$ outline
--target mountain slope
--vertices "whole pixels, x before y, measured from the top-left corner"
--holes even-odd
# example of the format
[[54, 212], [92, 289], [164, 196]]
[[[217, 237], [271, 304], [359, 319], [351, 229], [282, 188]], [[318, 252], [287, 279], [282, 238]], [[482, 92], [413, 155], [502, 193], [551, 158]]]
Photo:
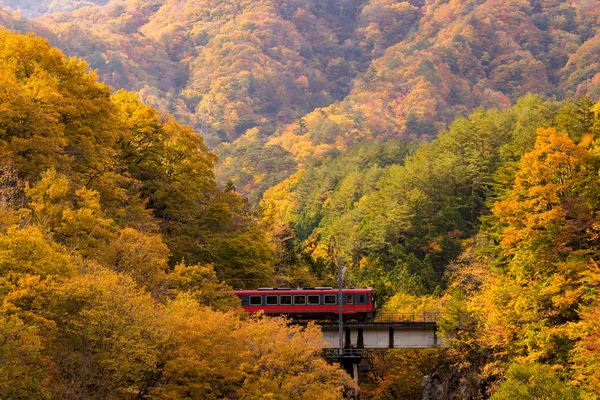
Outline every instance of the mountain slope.
[[588, 1], [563, 2], [473, 0], [469, 1], [435, 1], [422, 8], [423, 14], [419, 23], [420, 30], [406, 40], [388, 48], [383, 56], [374, 61], [367, 72], [356, 80], [352, 93], [342, 102], [305, 116], [306, 129], [299, 135], [297, 126], [288, 128], [281, 137], [273, 141], [302, 157], [313, 152], [312, 148], [343, 148], [344, 144], [362, 140], [366, 137], [415, 137], [434, 134], [458, 115], [464, 115], [477, 107], [506, 107], [524, 94], [533, 93], [559, 98], [584, 94], [593, 95], [600, 72], [600, 66], [593, 50], [597, 48], [600, 12], [598, 5]]
[[[240, 196], [220, 190], [214, 178], [213, 169], [216, 159], [192, 129], [178, 124], [172, 116], [159, 114], [156, 110], [141, 103], [135, 94], [120, 90], [112, 95], [110, 87], [97, 81], [97, 77], [82, 60], [69, 59], [42, 39], [31, 35], [16, 35], [0, 28], [0, 154], [2, 161], [0, 174], [15, 174], [18, 180], [34, 185], [45, 181], [25, 198], [26, 189], [8, 181], [3, 184], [23, 196], [13, 206], [29, 204], [36, 212], [27, 218], [43, 219], [49, 234], [69, 248], [78, 249], [84, 257], [103, 253], [117, 236], [127, 240], [144, 241], [144, 237], [119, 230], [130, 228], [152, 235], [161, 234], [162, 261], [177, 265], [182, 259], [213, 264], [222, 278], [247, 277], [252, 282], [268, 281], [271, 269], [271, 249]], [[67, 209], [70, 203], [87, 207], [85, 211], [73, 214]], [[90, 237], [87, 245], [80, 244], [82, 237]]]
[[296, 2], [262, 1], [243, 3], [242, 2], [187, 1], [183, 6], [180, 1], [113, 1], [103, 7], [85, 8], [72, 13], [48, 15], [36, 21], [54, 32], [58, 39], [56, 44], [71, 54], [86, 57], [106, 82], [114, 86], [140, 91], [145, 100], [175, 113], [184, 120], [193, 124], [212, 144], [237, 138], [249, 128], [258, 127], [270, 135], [279, 127], [292, 122], [308, 111], [343, 98], [348, 91], [351, 80], [365, 63], [364, 58], [345, 51], [343, 42], [352, 34], [358, 8], [362, 2], [345, 2], [342, 7], [333, 2]]
[[71, 12], [84, 7], [90, 7], [96, 5], [106, 5], [111, 0], [0, 0], [0, 7], [7, 7], [18, 11], [27, 17], [37, 17], [46, 14], [61, 12]]
[[305, 1], [264, 0], [253, 2], [197, 0], [183, 2], [172, 0], [115, 0], [103, 6], [80, 9], [70, 13], [47, 15], [34, 21], [35, 29], [68, 53], [86, 58], [107, 84], [138, 91], [145, 102], [174, 113], [181, 120], [194, 126], [221, 157], [217, 170], [220, 182], [230, 181], [256, 204], [264, 191], [291, 174], [307, 160], [340, 150], [363, 140], [396, 138], [428, 140], [457, 116], [468, 114], [477, 107], [507, 107], [526, 93], [538, 93], [555, 99], [584, 94], [597, 96], [600, 67], [598, 56], [600, 10], [597, 2], [586, 0], [559, 1], [555, 0], [437, 0], [397, 2], [391, 0]]

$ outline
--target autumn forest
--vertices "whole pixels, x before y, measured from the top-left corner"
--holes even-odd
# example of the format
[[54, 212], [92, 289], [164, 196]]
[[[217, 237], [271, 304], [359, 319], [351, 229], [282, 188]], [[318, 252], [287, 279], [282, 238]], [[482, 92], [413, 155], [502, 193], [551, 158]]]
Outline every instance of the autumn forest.
[[[600, 2], [591, 0], [0, 0], [0, 399], [344, 399], [358, 391], [363, 399], [530, 399], [600, 399]], [[369, 351], [362, 362], [359, 388], [339, 364], [323, 358], [321, 329], [315, 324], [296, 324], [288, 318], [246, 314], [234, 288], [336, 286], [338, 257], [345, 267], [344, 287], [375, 288], [380, 313], [436, 313], [439, 348]]]

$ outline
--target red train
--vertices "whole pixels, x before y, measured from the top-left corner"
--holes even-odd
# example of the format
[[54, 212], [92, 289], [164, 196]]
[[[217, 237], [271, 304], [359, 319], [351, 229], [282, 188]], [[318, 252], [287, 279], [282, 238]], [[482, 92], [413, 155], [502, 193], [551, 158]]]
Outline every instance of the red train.
[[[287, 288], [260, 288], [256, 290], [236, 290], [235, 294], [241, 299], [243, 308], [251, 314], [262, 310], [265, 314], [278, 315], [286, 315], [296, 318], [336, 318], [339, 313], [338, 296], [338, 290], [331, 287], [316, 287], [312, 288], [291, 289]], [[366, 320], [375, 317], [376, 304], [373, 289], [369, 288], [362, 289], [343, 289], [343, 302], [342, 309], [343, 315], [360, 320]]]

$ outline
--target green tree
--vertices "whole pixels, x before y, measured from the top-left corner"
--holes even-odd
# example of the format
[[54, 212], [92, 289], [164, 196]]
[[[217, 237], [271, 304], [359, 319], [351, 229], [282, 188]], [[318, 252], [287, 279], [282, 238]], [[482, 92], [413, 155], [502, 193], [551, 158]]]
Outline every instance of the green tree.
[[532, 363], [533, 364], [514, 364], [510, 366], [506, 373], [506, 378], [490, 398], [491, 400], [576, 400], [581, 398], [576, 388], [560, 379], [558, 375], [550, 366]]

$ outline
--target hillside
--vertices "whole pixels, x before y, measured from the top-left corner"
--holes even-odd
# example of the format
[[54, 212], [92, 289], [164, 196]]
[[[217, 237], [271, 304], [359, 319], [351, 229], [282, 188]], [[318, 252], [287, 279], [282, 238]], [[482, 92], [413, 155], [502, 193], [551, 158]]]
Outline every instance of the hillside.
[[[159, 398], [288, 397], [299, 394], [306, 397], [340, 399], [353, 382], [339, 367], [326, 364], [319, 356], [321, 333], [316, 327], [293, 327], [283, 319], [249, 318], [240, 311], [240, 301], [225, 282], [252, 287], [273, 280], [271, 249], [238, 194], [218, 190], [212, 171], [216, 160], [193, 130], [141, 103], [135, 94], [121, 90], [114, 93], [80, 59], [68, 58], [41, 38], [0, 30], [0, 255], [0, 397], [36, 399], [73, 398]], [[287, 360], [283, 371], [278, 364], [280, 359]]]
[[[332, 4], [281, 4], [269, 1], [245, 3], [200, 1], [188, 2], [183, 8], [178, 1], [114, 1], [103, 7], [86, 8], [72, 13], [48, 15], [35, 21], [50, 29], [57, 37], [57, 44], [72, 54], [86, 58], [108, 84], [141, 92], [144, 98], [157, 101], [182, 117], [187, 117], [213, 143], [237, 138], [249, 128], [259, 126], [272, 135], [277, 126], [291, 122], [308, 111], [344, 97], [362, 60], [347, 60], [341, 44], [351, 35], [358, 3], [351, 5], [342, 13]], [[311, 29], [315, 23], [320, 29]]]
[[[299, 1], [217, 2], [189, 1], [182, 7], [177, 1], [113, 1], [102, 7], [85, 8], [71, 13], [52, 14], [36, 19], [37, 31], [68, 53], [88, 60], [104, 81], [113, 86], [138, 91], [145, 102], [174, 113], [182, 121], [193, 125], [212, 147], [221, 142], [235, 142], [215, 149], [222, 159], [217, 169], [221, 183], [231, 179], [237, 188], [256, 203], [263, 191], [290, 175], [305, 157], [322, 154], [368, 138], [431, 138], [457, 116], [467, 114], [477, 107], [507, 107], [524, 94], [535, 93], [557, 98], [587, 94], [595, 97], [599, 70], [596, 54], [599, 41], [597, 29], [599, 14], [597, 2], [587, 0], [557, 1], [417, 1], [397, 3], [389, 0], [326, 2]], [[75, 7], [69, 2], [53, 2], [48, 5], [49, 13], [58, 6]]]
[[[64, 174], [68, 187], [63, 194], [44, 200], [59, 202], [53, 206], [37, 204], [41, 207], [55, 207], [57, 221], [49, 222], [53, 231], [72, 246], [77, 247], [82, 235], [89, 234], [96, 239], [92, 254], [104, 251], [107, 244], [119, 236], [120, 228], [133, 227], [149, 234], [161, 233], [168, 248], [168, 261], [172, 266], [184, 259], [191, 263], [204, 262], [214, 264], [220, 277], [226, 279], [242, 278], [245, 273], [253, 286], [270, 279], [270, 251], [263, 234], [258, 233], [254, 219], [248, 212], [242, 199], [234, 193], [225, 193], [217, 187], [213, 170], [217, 158], [207, 150], [202, 139], [189, 128], [180, 125], [169, 115], [161, 115], [155, 110], [142, 104], [134, 94], [122, 90], [111, 95], [109, 86], [96, 82], [96, 75], [87, 71], [88, 65], [77, 59], [66, 60], [58, 50], [51, 49], [40, 39], [16, 37], [2, 30], [2, 72], [3, 86], [0, 131], [3, 168], [14, 172], [24, 182], [36, 183], [46, 174], [50, 174], [48, 185], [56, 185], [54, 174]], [[77, 225], [74, 221], [61, 221], [66, 211], [61, 210], [70, 203], [85, 204], [94, 209], [102, 205], [105, 209], [97, 215], [99, 227]], [[232, 261], [226, 251], [248, 252], [253, 265], [244, 273], [244, 256]], [[63, 223], [76, 225], [68, 228]]]
[[[35, 369], [25, 371], [36, 382], [21, 390], [49, 387], [46, 397], [69, 396], [69, 372], [80, 363], [79, 326], [111, 314], [106, 305], [115, 287], [122, 288], [121, 308], [140, 303], [131, 317], [143, 344], [141, 367], [117, 363], [122, 373], [106, 380], [102, 353], [77, 381], [77, 390], [110, 398], [135, 391], [140, 398], [289, 396], [296, 384], [309, 399], [330, 391], [338, 399], [350, 385], [346, 378], [317, 359], [318, 333], [308, 328], [296, 353], [284, 322], [242, 317], [227, 287], [334, 285], [336, 259], [342, 257], [346, 286], [375, 287], [382, 310], [393, 313], [439, 311], [438, 332], [448, 346], [426, 352], [402, 351], [369, 355], [369, 375], [360, 386], [365, 398], [416, 398], [497, 399], [528, 398], [593, 399], [600, 396], [598, 313], [600, 298], [600, 185], [600, 2], [593, 0], [222, 0], [117, 0], [98, 2], [0, 2], [23, 13], [0, 8], [0, 24], [10, 29], [37, 33], [75, 59], [68, 59], [41, 39], [0, 30], [0, 157], [0, 264], [5, 336], [29, 339], [25, 354], [11, 355], [15, 366], [22, 357], [48, 362], [46, 375]], [[73, 289], [82, 287], [73, 327], [66, 319]], [[281, 373], [276, 360], [290, 356], [295, 370]], [[216, 336], [226, 338], [225, 346], [205, 353], [196, 343], [212, 348]], [[229, 357], [244, 367], [220, 362], [205, 376], [206, 367]], [[265, 338], [286, 341], [281, 354]], [[36, 249], [34, 263], [18, 249]], [[266, 347], [254, 354], [246, 349], [262, 341]], [[83, 383], [93, 375], [102, 392]], [[261, 380], [261, 367], [275, 375]], [[64, 382], [59, 388], [45, 382]]]
[[342, 102], [306, 115], [303, 135], [299, 135], [297, 126], [287, 128], [282, 137], [274, 140], [301, 157], [313, 153], [303, 147], [335, 148], [367, 138], [432, 136], [459, 115], [464, 116], [478, 106], [506, 108], [526, 93], [536, 93], [555, 99], [582, 95], [595, 96], [600, 70], [594, 49], [598, 42], [598, 21], [600, 9], [597, 3], [588, 1], [573, 2], [479, 1], [437, 1], [423, 6], [417, 30], [405, 40], [387, 48], [383, 56], [375, 59], [366, 72], [358, 78], [349, 96]]
[[61, 12], [71, 12], [84, 7], [89, 7], [97, 5], [106, 5], [110, 0], [0, 0], [0, 7], [4, 7], [19, 11], [24, 17], [37, 17], [46, 14]]

